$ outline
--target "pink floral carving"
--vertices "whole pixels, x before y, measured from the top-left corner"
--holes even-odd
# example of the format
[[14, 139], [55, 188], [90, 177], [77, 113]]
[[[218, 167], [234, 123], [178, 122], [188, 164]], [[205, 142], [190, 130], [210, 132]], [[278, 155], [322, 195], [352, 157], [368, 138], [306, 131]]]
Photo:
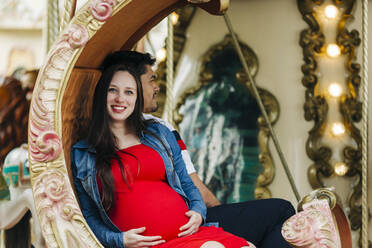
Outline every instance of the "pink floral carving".
[[[61, 140], [55, 132], [51, 130], [47, 130], [39, 133], [37, 138], [36, 138], [35, 142], [32, 142], [30, 146], [30, 154], [32, 158], [36, 161], [41, 162], [48, 162], [56, 159], [60, 154], [62, 150]], [[35, 127], [35, 125], [32, 126]]]
[[59, 210], [58, 210], [62, 218], [68, 221], [70, 221], [75, 214], [79, 213], [79, 210], [75, 202], [72, 198], [66, 197], [63, 202], [65, 204], [61, 204], [57, 207], [59, 207]]
[[44, 185], [43, 186], [45, 190], [45, 193], [48, 198], [53, 201], [60, 201], [65, 196], [66, 192], [66, 191], [64, 188], [64, 183], [63, 178], [57, 176], [53, 176], [53, 173], [51, 177], [50, 175], [43, 180]]
[[42, 100], [40, 99], [38, 90], [34, 94], [33, 103], [31, 107], [30, 116], [29, 143], [29, 149], [31, 158], [35, 161], [42, 162], [48, 162], [56, 159], [60, 154], [62, 150], [62, 144], [61, 140], [57, 134], [53, 129], [52, 124], [49, 118], [48, 109], [44, 105]]
[[113, 12], [113, 7], [116, 3], [116, 0], [94, 0], [91, 2], [90, 9], [93, 16], [93, 17], [99, 21], [105, 21], [109, 18], [110, 18]]
[[63, 36], [62, 41], [67, 41], [71, 47], [75, 49], [80, 47], [86, 44], [89, 38], [89, 35], [87, 30], [84, 26], [77, 24], [71, 24], [66, 31]]
[[304, 248], [333, 248], [340, 247], [340, 240], [332, 218], [332, 214], [327, 200], [314, 200], [311, 202], [304, 205], [304, 211], [300, 212], [293, 216], [284, 223], [282, 230], [282, 235], [293, 247]]
[[56, 218], [53, 210], [57, 205], [56, 204], [66, 195], [65, 182], [63, 175], [59, 172], [55, 170], [48, 170], [39, 175], [34, 185], [34, 190], [35, 198], [37, 206], [36, 206], [40, 214], [46, 217], [50, 220]]
[[49, 221], [54, 219], [59, 216], [68, 221], [76, 214], [80, 214], [79, 209], [72, 196], [71, 188], [68, 186], [68, 182], [63, 174], [57, 170], [47, 170], [38, 176], [35, 182], [34, 187], [34, 191], [36, 206], [40, 215], [42, 216], [42, 225]]

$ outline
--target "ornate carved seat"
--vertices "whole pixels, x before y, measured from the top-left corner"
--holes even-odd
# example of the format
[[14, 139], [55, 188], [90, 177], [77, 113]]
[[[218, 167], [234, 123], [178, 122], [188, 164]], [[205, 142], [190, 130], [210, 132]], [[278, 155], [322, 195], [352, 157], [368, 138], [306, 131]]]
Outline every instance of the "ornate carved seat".
[[[41, 223], [44, 237], [48, 247], [102, 247], [87, 225], [80, 210], [69, 179], [70, 173], [70, 150], [73, 143], [84, 136], [86, 124], [89, 119], [89, 115], [93, 92], [97, 81], [100, 75], [98, 68], [107, 53], [122, 49], [131, 49], [136, 42], [152, 27], [175, 9], [186, 4], [186, 1], [168, 0], [149, 1], [145, 0], [117, 0], [113, 1], [95, 0], [81, 8], [54, 44], [47, 57], [46, 63], [40, 71], [33, 95], [33, 99], [30, 111], [29, 136], [29, 151], [31, 179], [36, 208]], [[315, 203], [316, 208], [311, 212], [313, 204], [303, 204], [304, 211], [287, 221], [283, 229], [284, 236], [296, 247], [317, 247], [312, 240], [304, 244], [300, 242], [308, 238], [305, 232], [297, 232], [299, 224], [303, 220], [309, 220], [309, 230], [318, 230], [319, 226], [331, 233], [332, 243], [328, 247], [338, 247], [336, 229], [330, 225], [325, 225], [325, 221], [331, 221], [330, 214], [316, 218], [316, 209], [327, 209], [326, 204], [322, 201]], [[201, 7], [214, 14], [222, 13], [228, 5], [228, 0], [212, 0], [208, 3], [202, 4]], [[344, 233], [343, 224], [337, 228], [340, 233]], [[319, 232], [315, 232], [311, 240], [317, 239]], [[314, 222], [318, 229], [311, 229]], [[337, 211], [338, 207], [331, 207], [332, 211]], [[298, 233], [302, 235], [298, 238]]]

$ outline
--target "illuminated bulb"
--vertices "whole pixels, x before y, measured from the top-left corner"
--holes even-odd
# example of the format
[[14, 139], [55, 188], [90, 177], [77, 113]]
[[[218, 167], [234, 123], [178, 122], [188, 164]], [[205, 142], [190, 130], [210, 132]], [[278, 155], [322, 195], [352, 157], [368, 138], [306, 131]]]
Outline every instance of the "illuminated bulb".
[[344, 176], [348, 171], [348, 166], [343, 162], [337, 162], [334, 166], [334, 170], [337, 175], [340, 176]]
[[179, 15], [177, 13], [173, 12], [172, 12], [170, 16], [172, 24], [174, 25], [177, 24], [179, 17]]
[[157, 51], [156, 56], [158, 62], [164, 61], [166, 57], [166, 50], [165, 48], [161, 48], [161, 49]]
[[341, 95], [342, 91], [342, 89], [338, 83], [332, 83], [331, 85], [330, 83], [328, 90], [329, 94], [333, 97], [339, 97]]
[[339, 56], [341, 54], [340, 47], [338, 45], [334, 44], [329, 44], [327, 47], [326, 51], [329, 56], [334, 58], [335, 57]]
[[345, 132], [345, 128], [343, 124], [341, 123], [334, 123], [332, 126], [332, 131], [333, 135], [338, 136], [343, 135]]
[[336, 18], [338, 14], [338, 10], [336, 6], [332, 5], [328, 5], [325, 9], [325, 16], [330, 19], [332, 19]]

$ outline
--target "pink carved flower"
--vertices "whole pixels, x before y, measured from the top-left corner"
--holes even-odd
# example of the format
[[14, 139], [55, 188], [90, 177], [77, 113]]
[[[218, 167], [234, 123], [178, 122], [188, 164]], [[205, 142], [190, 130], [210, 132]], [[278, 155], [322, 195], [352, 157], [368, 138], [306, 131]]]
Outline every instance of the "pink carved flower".
[[89, 35], [87, 30], [84, 26], [77, 24], [73, 24], [69, 26], [65, 34], [64, 33], [64, 38], [63, 40], [67, 41], [71, 47], [72, 48], [78, 48], [84, 45], [85, 45], [89, 38]]
[[42, 187], [44, 187], [46, 195], [50, 200], [55, 201], [59, 201], [63, 199], [66, 194], [65, 180], [64, 179], [63, 175], [59, 173], [54, 173], [52, 172], [43, 179], [43, 183]]
[[321, 240], [322, 240], [322, 239], [324, 236], [319, 229], [314, 229], [313, 232], [314, 239], [318, 242]]
[[100, 21], [106, 21], [112, 15], [113, 11], [113, 7], [116, 3], [116, 0], [95, 0], [91, 2], [90, 9], [92, 14], [94, 18]]
[[47, 170], [38, 176], [35, 182], [34, 187], [34, 195], [35, 199], [36, 207], [41, 215], [45, 216], [47, 219], [51, 220], [55, 218], [55, 213], [53, 208], [61, 202], [67, 193], [64, 176], [62, 173], [56, 170]]
[[59, 180], [59, 178], [50, 178], [50, 181], [49, 179], [48, 184], [45, 189], [46, 189], [46, 193], [49, 198], [54, 201], [58, 201], [62, 199], [65, 196], [64, 183], [63, 181]]
[[53, 131], [45, 131], [40, 134], [39, 135], [36, 140], [35, 143], [31, 143], [30, 149], [31, 157], [35, 160], [41, 162], [46, 162], [51, 161], [57, 158], [60, 154], [62, 150], [61, 141], [57, 134]]
[[59, 204], [59, 212], [62, 218], [63, 218], [68, 221], [70, 221], [75, 214], [79, 213], [79, 209], [75, 202], [72, 198], [67, 197], [63, 200], [62, 204]]
[[33, 187], [36, 207], [41, 217], [42, 224], [46, 224], [46, 223], [59, 217], [62, 217], [65, 221], [70, 221], [75, 214], [81, 215], [81, 213], [78, 205], [73, 198], [71, 188], [69, 187], [69, 183], [67, 179], [61, 171], [55, 170], [46, 170], [38, 176]]
[[295, 231], [302, 231], [307, 225], [306, 216], [300, 215], [292, 222], [292, 226]]

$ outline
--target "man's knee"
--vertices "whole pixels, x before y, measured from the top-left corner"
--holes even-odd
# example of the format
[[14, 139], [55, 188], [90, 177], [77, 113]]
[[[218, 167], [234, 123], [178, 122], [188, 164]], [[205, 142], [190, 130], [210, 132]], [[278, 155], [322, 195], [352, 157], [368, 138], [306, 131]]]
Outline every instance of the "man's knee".
[[270, 205], [269, 209], [270, 213], [271, 214], [267, 213], [267, 217], [271, 219], [271, 223], [275, 225], [278, 224], [283, 223], [293, 215], [295, 214], [295, 210], [291, 203], [289, 201], [282, 199], [277, 198], [273, 198], [269, 199], [264, 199], [268, 201], [265, 203]]
[[275, 203], [278, 210], [281, 213], [282, 217], [287, 219], [296, 213], [294, 208], [292, 204], [288, 201], [283, 199], [272, 199], [275, 200]]
[[216, 241], [209, 241], [205, 242], [202, 246], [199, 247], [202, 248], [225, 248], [225, 246], [220, 243]]

